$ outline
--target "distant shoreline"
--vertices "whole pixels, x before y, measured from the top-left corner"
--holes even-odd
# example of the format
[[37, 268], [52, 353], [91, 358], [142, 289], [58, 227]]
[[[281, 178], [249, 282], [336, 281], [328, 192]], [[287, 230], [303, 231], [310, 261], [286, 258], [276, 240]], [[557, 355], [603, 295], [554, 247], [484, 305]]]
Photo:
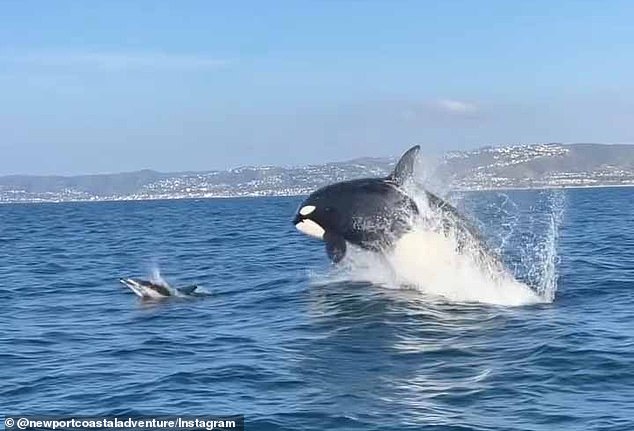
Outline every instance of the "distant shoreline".
[[[324, 185], [356, 178], [387, 176], [393, 167], [393, 160], [386, 158], [362, 158], [349, 161], [299, 167], [252, 166], [219, 171], [164, 173], [148, 170], [114, 174], [83, 175], [70, 177], [48, 176], [16, 176], [0, 177], [0, 203], [30, 203], [97, 202], [163, 200], [253, 198], [268, 196], [299, 196], [306, 195]], [[429, 175], [433, 174], [442, 190], [465, 193], [498, 191], [622, 187], [634, 187], [634, 145], [616, 146], [593, 144], [532, 144], [497, 147], [486, 147], [474, 150], [448, 153], [433, 166], [428, 166], [424, 173]]]
[[[278, 195], [260, 195], [226, 196], [180, 197], [163, 197], [151, 198], [153, 197], [134, 199], [130, 198], [112, 199], [99, 199], [48, 201], [0, 201], [0, 205], [16, 205], [51, 204], [80, 203], [103, 203], [124, 202], [128, 203], [133, 202], [162, 201], [191, 200], [208, 200], [217, 199], [221, 200], [232, 199], [251, 199], [266, 198], [289, 197], [306, 196], [306, 194], [282, 194]], [[455, 189], [449, 191], [455, 193], [473, 193], [484, 192], [507, 191], [534, 191], [553, 190], [576, 189], [618, 188], [634, 187], [634, 184], [619, 184], [615, 185], [586, 185], [535, 187], [505, 187], [493, 188], [471, 189]]]
[[624, 184], [602, 185], [582, 185], [560, 186], [534, 187], [498, 187], [494, 188], [472, 189], [456, 189], [451, 191], [458, 192], [478, 192], [501, 191], [514, 191], [537, 190], [549, 190], [572, 189], [581, 189], [604, 188], [615, 188], [634, 187], [634, 183], [630, 184]]

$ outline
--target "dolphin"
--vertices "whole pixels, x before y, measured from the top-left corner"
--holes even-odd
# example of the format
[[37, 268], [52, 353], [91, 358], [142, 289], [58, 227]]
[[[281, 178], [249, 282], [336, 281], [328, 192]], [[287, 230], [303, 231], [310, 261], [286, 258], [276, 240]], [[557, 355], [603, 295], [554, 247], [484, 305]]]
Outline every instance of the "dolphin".
[[126, 278], [122, 278], [118, 280], [130, 289], [138, 296], [143, 299], [161, 299], [176, 296], [186, 296], [194, 294], [198, 286], [192, 285], [180, 288], [173, 288], [166, 283], [158, 282], [153, 282], [141, 279]]

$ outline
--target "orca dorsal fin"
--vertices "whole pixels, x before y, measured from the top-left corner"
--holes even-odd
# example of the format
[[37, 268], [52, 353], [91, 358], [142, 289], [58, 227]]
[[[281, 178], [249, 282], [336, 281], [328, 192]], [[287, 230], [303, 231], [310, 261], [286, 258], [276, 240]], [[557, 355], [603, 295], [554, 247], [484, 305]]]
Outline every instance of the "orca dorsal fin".
[[406, 152], [403, 155], [398, 162], [393, 171], [386, 179], [400, 186], [404, 184], [412, 175], [414, 171], [414, 164], [420, 151], [420, 145], [415, 145]]

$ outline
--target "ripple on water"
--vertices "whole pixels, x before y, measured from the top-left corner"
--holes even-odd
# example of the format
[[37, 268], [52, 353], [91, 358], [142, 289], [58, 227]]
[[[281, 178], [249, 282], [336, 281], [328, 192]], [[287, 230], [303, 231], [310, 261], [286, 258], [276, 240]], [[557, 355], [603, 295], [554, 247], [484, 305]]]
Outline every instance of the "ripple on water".
[[[512, 307], [454, 300], [428, 292], [379, 282], [367, 272], [356, 278], [331, 270], [321, 244], [298, 235], [289, 221], [301, 198], [291, 198], [0, 206], [0, 285], [4, 306], [0, 318], [0, 411], [59, 414], [182, 414], [245, 413], [248, 429], [269, 430], [361, 430], [404, 429], [473, 430], [632, 429], [634, 404], [634, 302], [632, 294], [634, 234], [627, 223], [634, 211], [633, 189], [567, 190], [565, 215], [557, 239], [557, 289], [554, 302]], [[481, 217], [485, 231], [503, 233], [500, 243], [512, 268], [521, 271], [549, 228], [549, 196], [535, 192], [508, 192], [504, 198], [494, 193], [466, 194], [463, 204]], [[212, 294], [204, 299], [143, 304], [116, 281], [122, 276], [149, 276], [157, 266], [164, 278], [176, 285], [199, 284]], [[522, 280], [529, 284], [543, 274], [525, 271]], [[258, 214], [258, 224], [244, 224], [245, 214]]]

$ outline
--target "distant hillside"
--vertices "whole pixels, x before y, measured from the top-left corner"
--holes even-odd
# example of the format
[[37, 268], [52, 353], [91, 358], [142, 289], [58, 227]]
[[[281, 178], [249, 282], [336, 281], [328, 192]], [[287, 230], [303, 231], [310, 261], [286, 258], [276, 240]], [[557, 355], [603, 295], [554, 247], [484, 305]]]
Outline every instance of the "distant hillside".
[[634, 184], [634, 145], [570, 144], [571, 145], [547, 144], [492, 148], [490, 147], [468, 152], [456, 152], [448, 153], [439, 171], [448, 179], [454, 188], [476, 189], [505, 187], [512, 188], [613, 185]]
[[87, 175], [64, 177], [66, 176], [37, 176], [13, 175], [0, 177], [0, 190], [20, 190], [32, 193], [54, 193], [72, 190], [103, 196], [115, 194], [127, 194], [136, 192], [143, 186], [170, 176], [171, 175], [148, 170], [134, 172], [111, 174]]
[[[64, 177], [60, 176], [30, 176], [16, 175], [0, 177], [0, 202], [18, 202], [182, 198], [291, 195], [306, 194], [323, 185], [352, 178], [386, 175], [395, 163], [394, 159], [376, 158], [364, 158], [351, 161], [291, 168], [270, 166], [237, 168], [226, 171], [163, 173], [147, 170], [129, 173]], [[457, 151], [446, 153], [436, 166], [433, 177], [451, 189], [470, 190], [505, 188], [530, 188], [609, 185], [634, 185], [634, 145], [570, 144], [535, 144], [503, 147], [487, 147], [472, 151]]]

